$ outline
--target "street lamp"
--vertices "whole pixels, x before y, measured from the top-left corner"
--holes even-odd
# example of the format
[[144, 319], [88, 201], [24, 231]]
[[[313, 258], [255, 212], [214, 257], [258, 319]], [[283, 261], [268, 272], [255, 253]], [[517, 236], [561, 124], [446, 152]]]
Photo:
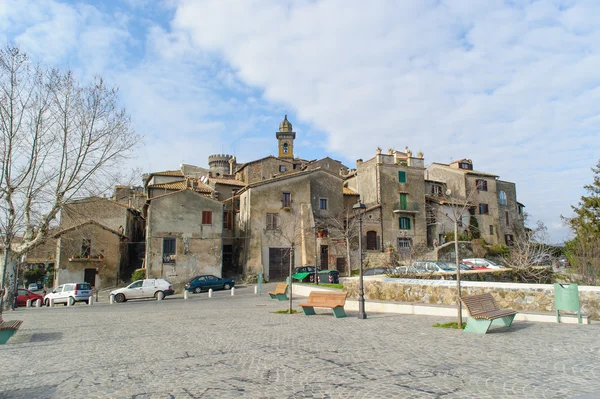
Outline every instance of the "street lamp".
[[452, 196], [452, 191], [448, 188], [445, 193], [450, 199], [451, 204], [452, 208], [454, 227], [454, 237], [455, 257], [457, 276], [457, 302], [458, 324], [459, 329], [462, 325], [462, 312], [461, 301], [460, 268], [459, 256], [458, 247], [458, 218], [462, 218], [463, 211], [457, 213], [457, 207], [454, 200]]
[[360, 259], [359, 268], [359, 293], [358, 300], [359, 308], [358, 319], [366, 319], [367, 317], [365, 310], [364, 290], [363, 277], [363, 264], [362, 241], [362, 228], [363, 214], [366, 207], [359, 198], [357, 203], [353, 206], [353, 210], [358, 217], [359, 221], [359, 261]]

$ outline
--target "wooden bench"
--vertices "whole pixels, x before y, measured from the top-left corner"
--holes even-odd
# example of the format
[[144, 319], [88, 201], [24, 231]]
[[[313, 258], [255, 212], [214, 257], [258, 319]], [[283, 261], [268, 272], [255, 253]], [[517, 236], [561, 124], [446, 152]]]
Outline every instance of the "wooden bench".
[[288, 300], [288, 298], [286, 294], [288, 288], [288, 284], [284, 283], [278, 283], [275, 290], [267, 293], [269, 294], [271, 299], [277, 299], [280, 301]]
[[335, 292], [311, 291], [308, 297], [308, 302], [299, 304], [303, 309], [304, 315], [314, 315], [316, 314], [314, 310], [315, 307], [322, 308], [331, 308], [336, 318], [347, 317], [344, 309], [345, 301], [346, 303], [347, 292]]
[[5, 344], [19, 328], [24, 321], [19, 320], [7, 321], [3, 320], [1, 313], [0, 315], [0, 344]]
[[465, 305], [469, 312], [470, 316], [467, 321], [467, 325], [464, 331], [476, 333], [485, 334], [491, 325], [504, 326], [509, 327], [512, 323], [517, 312], [510, 309], [500, 309], [493, 297], [489, 292], [483, 294], [461, 297], [461, 302]]

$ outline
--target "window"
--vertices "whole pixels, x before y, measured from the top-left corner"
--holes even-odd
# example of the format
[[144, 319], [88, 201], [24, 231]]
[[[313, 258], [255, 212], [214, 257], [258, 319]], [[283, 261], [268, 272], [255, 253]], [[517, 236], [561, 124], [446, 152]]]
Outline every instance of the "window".
[[91, 253], [91, 240], [85, 238], [82, 240], [81, 253], [82, 258], [86, 258], [90, 257]]
[[407, 255], [410, 253], [411, 244], [412, 240], [409, 238], [398, 238], [397, 240], [397, 244], [398, 252]]
[[287, 208], [291, 207], [291, 193], [284, 193], [286, 192], [282, 193], [282, 207]]
[[509, 215], [508, 211], [505, 211], [505, 213], [506, 225], [509, 226]]
[[288, 143], [284, 143], [283, 146], [283, 151], [284, 153], [288, 153], [289, 149], [289, 147]]
[[267, 217], [266, 222], [267, 230], [274, 230], [278, 228], [279, 228], [279, 214], [275, 213], [267, 213], [266, 215]]
[[163, 239], [163, 263], [174, 263], [174, 261], [171, 256], [176, 254], [176, 239], [172, 237], [166, 237], [164, 238]]
[[477, 178], [476, 183], [477, 190], [484, 191], [488, 191], [487, 182], [486, 180], [478, 179]]
[[436, 196], [440, 196], [442, 193], [442, 187], [439, 185], [434, 185], [431, 187], [431, 191], [432, 195]]
[[488, 204], [479, 203], [479, 214], [488, 214]]
[[492, 235], [494, 234], [494, 229], [493, 225], [489, 225], [489, 234]]
[[400, 204], [399, 202], [400, 208], [401, 210], [405, 210], [408, 209], [407, 200], [407, 194], [405, 193], [400, 193]]
[[472, 170], [473, 168], [471, 163], [464, 162], [460, 162], [462, 163], [459, 163], [459, 168], [468, 170]]
[[319, 202], [319, 209], [323, 210], [327, 210], [327, 199], [320, 199]]
[[514, 236], [510, 234], [505, 234], [505, 237], [506, 245], [510, 246], [514, 245]]
[[499, 204], [502, 205], [507, 205], [507, 197], [505, 192], [504, 191], [500, 191], [499, 196]]
[[279, 172], [286, 172], [286, 167], [283, 165], [279, 165]]
[[406, 172], [404, 171], [398, 171], [398, 179], [399, 183], [406, 183]]
[[404, 230], [410, 230], [411, 228], [410, 218], [406, 217], [400, 217], [399, 220], [399, 229]]
[[233, 225], [233, 213], [229, 211], [223, 213], [223, 223], [224, 229], [231, 230]]
[[202, 224], [205, 225], [212, 225], [212, 211], [202, 211]]

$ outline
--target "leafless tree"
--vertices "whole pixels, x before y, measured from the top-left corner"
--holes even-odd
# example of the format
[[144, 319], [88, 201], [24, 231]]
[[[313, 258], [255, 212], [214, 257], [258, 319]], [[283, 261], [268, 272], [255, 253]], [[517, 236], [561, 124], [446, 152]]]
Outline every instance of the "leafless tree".
[[141, 138], [132, 130], [129, 114], [119, 106], [118, 90], [108, 87], [100, 77], [88, 84], [81, 85], [71, 73], [47, 68], [35, 64], [18, 48], [9, 46], [0, 51], [0, 230], [3, 248], [0, 264], [0, 287], [6, 287], [4, 308], [12, 306], [17, 285], [15, 269], [18, 259], [24, 254], [44, 241], [64, 204], [75, 198], [96, 195], [114, 184], [113, 178], [122, 167], [124, 160], [130, 156]]
[[284, 245], [289, 245], [289, 269], [288, 273], [289, 281], [289, 314], [292, 314], [293, 307], [292, 296], [292, 278], [295, 252], [297, 247], [301, 245], [302, 241], [306, 241], [308, 236], [312, 236], [314, 229], [314, 220], [309, 206], [305, 204], [300, 204], [299, 207], [290, 207], [289, 210], [283, 210], [279, 212], [279, 221], [278, 225], [275, 229], [265, 230], [265, 233], [270, 232], [274, 239], [278, 240]]
[[327, 229], [331, 238], [344, 241], [346, 252], [346, 263], [348, 276], [352, 276], [351, 255], [351, 249], [356, 247], [358, 238], [358, 218], [356, 218], [352, 208], [342, 209], [339, 213], [330, 216], [323, 221], [323, 223]]

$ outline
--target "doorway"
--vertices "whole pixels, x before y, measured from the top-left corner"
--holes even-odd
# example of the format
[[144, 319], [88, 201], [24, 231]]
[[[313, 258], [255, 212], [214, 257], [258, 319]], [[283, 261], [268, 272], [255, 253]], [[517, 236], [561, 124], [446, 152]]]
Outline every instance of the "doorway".
[[326, 245], [321, 245], [320, 248], [320, 269], [323, 270], [327, 270], [328, 268], [328, 246]]

